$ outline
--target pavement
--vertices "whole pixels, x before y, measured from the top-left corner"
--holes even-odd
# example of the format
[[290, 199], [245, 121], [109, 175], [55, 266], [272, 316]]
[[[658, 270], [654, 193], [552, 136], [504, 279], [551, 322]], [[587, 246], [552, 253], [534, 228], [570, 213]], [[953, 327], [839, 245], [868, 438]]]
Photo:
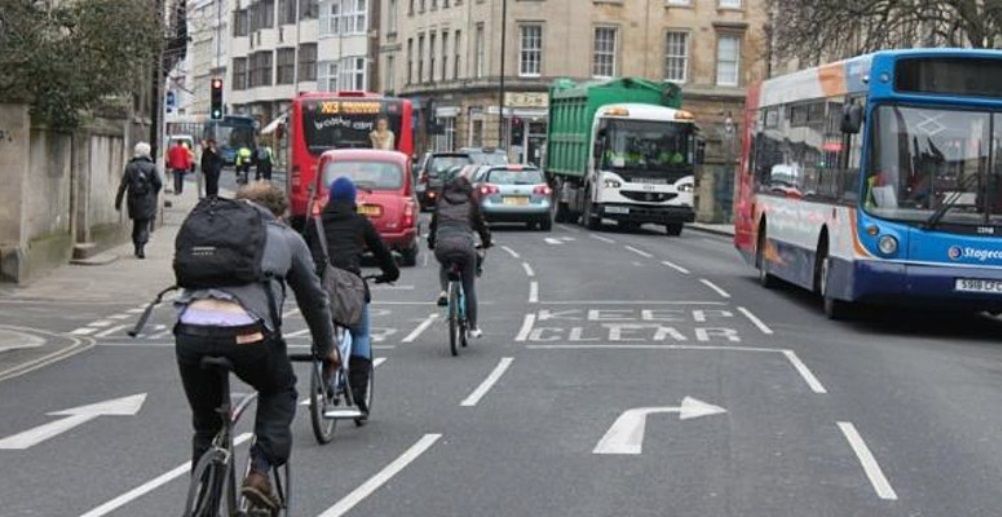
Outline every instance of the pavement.
[[[478, 290], [485, 336], [451, 357], [442, 312], [432, 302], [438, 290], [435, 262], [425, 250], [395, 285], [374, 288], [372, 311], [377, 368], [372, 419], [365, 428], [339, 423], [333, 443], [321, 447], [312, 437], [308, 414], [301, 410], [293, 423], [294, 515], [467, 516], [897, 516], [998, 516], [1002, 500], [997, 484], [1002, 477], [1002, 377], [1001, 322], [974, 315], [942, 315], [888, 310], [846, 323], [826, 320], [815, 297], [792, 287], [764, 290], [726, 237], [689, 230], [671, 239], [653, 228], [627, 232], [557, 225], [551, 233], [498, 228]], [[86, 337], [93, 345], [69, 357], [0, 382], [0, 516], [160, 516], [178, 513], [186, 491], [191, 417], [176, 373], [168, 307], [157, 309], [144, 335], [132, 340], [125, 333], [143, 303], [170, 275], [166, 250], [152, 248], [152, 258], [137, 266], [130, 258], [84, 270], [97, 281], [29, 303], [4, 303], [0, 336], [31, 343], [17, 328], [28, 326], [56, 335]], [[284, 330], [291, 350], [307, 350], [310, 340], [304, 321], [289, 302]], [[300, 392], [305, 391], [306, 371], [299, 368]], [[238, 461], [246, 459], [245, 443], [237, 448]], [[235, 382], [233, 391], [246, 394], [248, 388]], [[63, 314], [74, 306], [81, 317]], [[250, 430], [246, 417], [238, 432]]]

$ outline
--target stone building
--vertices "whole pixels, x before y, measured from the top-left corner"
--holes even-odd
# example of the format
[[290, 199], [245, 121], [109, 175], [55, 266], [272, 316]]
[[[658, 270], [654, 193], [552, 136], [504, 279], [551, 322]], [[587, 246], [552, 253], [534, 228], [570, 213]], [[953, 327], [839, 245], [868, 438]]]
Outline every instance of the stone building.
[[765, 41], [763, 27], [767, 20], [763, 0], [508, 0], [505, 26], [504, 73], [505, 91], [503, 117], [499, 105], [502, 34], [502, 0], [384, 0], [379, 55], [382, 91], [414, 99], [425, 115], [436, 118], [439, 135], [427, 138], [426, 148], [442, 150], [506, 143], [514, 161], [537, 162], [546, 137], [547, 87], [559, 76], [583, 80], [623, 76], [636, 76], [679, 83], [683, 88], [686, 108], [694, 112], [712, 143], [738, 132], [723, 122], [737, 120], [746, 86], [764, 76]]

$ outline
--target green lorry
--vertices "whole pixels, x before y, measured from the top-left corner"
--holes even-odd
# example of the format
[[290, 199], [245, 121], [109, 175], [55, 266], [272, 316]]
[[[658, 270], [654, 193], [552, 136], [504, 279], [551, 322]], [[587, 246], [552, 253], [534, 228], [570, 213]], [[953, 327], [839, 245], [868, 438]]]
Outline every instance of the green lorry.
[[549, 127], [544, 169], [554, 188], [557, 222], [580, 221], [592, 230], [600, 227], [604, 219], [610, 219], [626, 227], [636, 227], [647, 222], [663, 225], [669, 235], [680, 235], [684, 223], [693, 221], [694, 171], [698, 161], [697, 129], [692, 115], [681, 109], [681, 88], [671, 83], [660, 84], [638, 78], [622, 78], [599, 82], [576, 83], [568, 79], [557, 80], [549, 90]]

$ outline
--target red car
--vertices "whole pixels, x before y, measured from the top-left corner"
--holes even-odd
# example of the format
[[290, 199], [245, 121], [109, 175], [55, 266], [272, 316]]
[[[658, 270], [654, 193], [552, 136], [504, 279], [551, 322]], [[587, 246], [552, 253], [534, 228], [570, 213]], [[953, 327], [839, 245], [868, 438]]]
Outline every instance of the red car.
[[415, 266], [419, 249], [418, 205], [415, 197], [409, 157], [401, 152], [364, 149], [343, 149], [324, 152], [318, 163], [318, 198], [321, 208], [328, 200], [328, 185], [341, 176], [351, 177], [358, 189], [358, 212], [369, 217], [387, 246], [402, 256], [404, 266]]

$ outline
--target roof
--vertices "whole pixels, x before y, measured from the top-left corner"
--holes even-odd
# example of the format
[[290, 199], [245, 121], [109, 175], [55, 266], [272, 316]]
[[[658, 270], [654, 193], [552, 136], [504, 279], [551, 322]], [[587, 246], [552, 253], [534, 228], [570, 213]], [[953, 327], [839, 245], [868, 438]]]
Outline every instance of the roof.
[[[676, 114], [681, 111], [685, 111], [656, 105], [635, 103], [613, 103], [615, 104], [604, 105], [596, 111], [595, 118], [607, 118], [637, 120], [668, 121], [676, 121]], [[611, 108], [626, 108], [629, 112], [629, 116], [604, 115]], [[693, 120], [679, 120], [679, 122], [693, 122]]]
[[396, 151], [392, 151], [368, 149], [336, 149], [326, 151], [321, 156], [321, 160], [326, 159], [336, 161], [375, 161], [392, 162], [404, 165], [409, 162], [409, 158], [403, 153]]

